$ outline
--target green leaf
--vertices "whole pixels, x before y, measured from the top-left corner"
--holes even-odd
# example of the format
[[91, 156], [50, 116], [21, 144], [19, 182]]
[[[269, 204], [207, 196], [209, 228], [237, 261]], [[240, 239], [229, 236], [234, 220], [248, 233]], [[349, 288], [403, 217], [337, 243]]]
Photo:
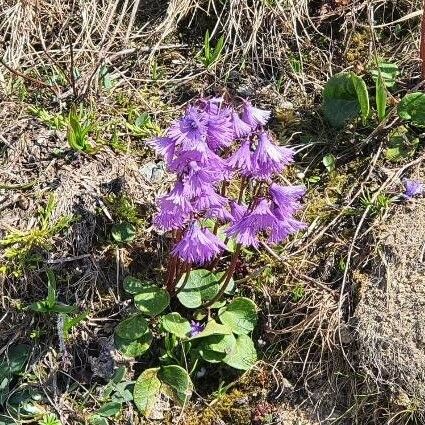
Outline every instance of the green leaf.
[[10, 347], [3, 359], [0, 363], [0, 379], [7, 375], [19, 373], [23, 368], [29, 357], [30, 351], [30, 347], [24, 344], [21, 344]]
[[379, 76], [376, 80], [376, 100], [377, 112], [379, 121], [381, 121], [385, 118], [386, 114], [387, 92], [383, 79]]
[[29, 305], [29, 308], [35, 312], [46, 313], [50, 312], [50, 308], [46, 300], [42, 300], [33, 303]]
[[389, 135], [388, 142], [388, 146], [385, 151], [385, 158], [390, 161], [395, 162], [405, 159], [413, 157], [417, 148], [419, 144], [419, 138], [412, 136], [409, 131], [405, 126], [399, 126], [392, 131]]
[[353, 73], [351, 73], [352, 82], [354, 86], [358, 101], [360, 105], [360, 109], [363, 123], [365, 123], [370, 113], [370, 105], [368, 92], [367, 87], [363, 79]]
[[48, 280], [48, 294], [46, 300], [46, 301], [49, 306], [53, 306], [56, 302], [56, 278], [52, 270], [48, 269], [46, 272]]
[[235, 299], [218, 313], [221, 322], [231, 328], [233, 332], [239, 335], [247, 335], [254, 330], [257, 320], [257, 311], [255, 303], [251, 300], [247, 298], [240, 297]]
[[151, 285], [151, 283], [144, 282], [134, 277], [130, 276], [129, 276], [124, 279], [123, 283], [123, 287], [126, 292], [130, 294], [136, 294], [140, 292], [144, 288], [149, 285]]
[[120, 366], [115, 372], [111, 380], [113, 383], [118, 384], [122, 381], [125, 375], [126, 371], [126, 367], [124, 366]]
[[335, 170], [335, 166], [336, 162], [335, 156], [332, 154], [328, 154], [323, 157], [322, 161], [324, 165], [328, 172], [331, 172]]
[[170, 333], [175, 335], [180, 338], [183, 339], [187, 338], [190, 333], [191, 329], [191, 325], [190, 325], [189, 321], [184, 318], [178, 313], [171, 313], [162, 317], [162, 325], [163, 329]]
[[89, 419], [89, 421], [90, 425], [108, 425], [108, 420], [105, 418], [98, 415], [92, 415]]
[[114, 416], [120, 412], [122, 408], [122, 404], [119, 402], [108, 402], [102, 406], [97, 410], [97, 414], [103, 417], [109, 417]]
[[213, 351], [206, 348], [204, 348], [199, 352], [201, 357], [206, 361], [210, 363], [221, 363], [226, 356], [227, 354], [225, 353]]
[[225, 335], [232, 334], [232, 330], [229, 326], [222, 324], [217, 323], [214, 319], [211, 319], [206, 325], [203, 331], [198, 334], [190, 339], [191, 341], [202, 338], [208, 337], [212, 335]]
[[247, 370], [251, 368], [255, 363], [257, 359], [257, 355], [254, 344], [250, 337], [246, 335], [239, 335], [236, 341], [235, 349], [223, 359], [223, 362], [236, 369], [243, 370]]
[[401, 119], [411, 122], [414, 126], [421, 127], [425, 127], [425, 93], [421, 92], [415, 92], [406, 95], [403, 97], [398, 106], [398, 114]]
[[364, 122], [368, 116], [370, 111], [369, 98], [366, 85], [363, 80], [352, 72], [335, 74], [328, 80], [325, 86], [323, 94], [323, 108], [325, 116], [332, 126], [337, 127], [341, 127], [349, 121], [360, 115], [361, 115]]
[[151, 344], [152, 340], [152, 332], [148, 329], [144, 335], [140, 339], [134, 340], [130, 340], [121, 338], [116, 334], [114, 334], [114, 341], [115, 345], [118, 350], [124, 357], [131, 358], [139, 357], [145, 353], [149, 348]]
[[161, 386], [161, 382], [157, 375], [159, 368], [152, 368], [146, 370], [140, 375], [136, 381], [134, 388], [133, 395], [134, 402], [139, 411], [145, 416], [149, 417], [155, 405], [157, 397], [160, 393]]
[[136, 229], [134, 225], [130, 223], [118, 223], [120, 224], [115, 224], [113, 225], [111, 233], [114, 240], [119, 243], [128, 243], [135, 239], [136, 233]]
[[[219, 275], [211, 272], [211, 271], [203, 269], [196, 270], [192, 270], [184, 287], [177, 295], [177, 297], [184, 306], [188, 308], [199, 308], [204, 302], [213, 298], [218, 292], [220, 287], [219, 283], [221, 274]], [[177, 285], [177, 290], [182, 285], [187, 276], [183, 276]]]
[[176, 365], [162, 366], [158, 372], [158, 377], [165, 386], [161, 390], [166, 394], [170, 396], [173, 400], [181, 405], [184, 405], [192, 395], [193, 387], [190, 377], [186, 370], [179, 366]]
[[56, 302], [49, 310], [50, 312], [55, 313], [64, 313], [66, 314], [74, 312], [76, 309], [76, 307], [63, 304], [63, 303]]
[[79, 314], [74, 317], [69, 317], [67, 313], [62, 313], [63, 323], [64, 323], [63, 328], [63, 336], [65, 340], [69, 338], [69, 334], [72, 329], [86, 319], [88, 315], [88, 312], [84, 312], [80, 314]]
[[154, 409], [157, 400], [161, 393], [166, 395], [181, 405], [184, 405], [191, 396], [193, 389], [193, 385], [189, 375], [186, 370], [179, 366], [175, 365], [172, 365], [159, 368], [146, 369], [138, 378], [135, 384], [133, 394], [133, 398], [136, 405], [139, 410], [144, 416], [149, 417]]
[[233, 352], [236, 346], [236, 338], [232, 333], [227, 335], [212, 335], [206, 338], [202, 339], [201, 344], [198, 349], [200, 354], [203, 359], [209, 362], [213, 363], [217, 363], [222, 361], [225, 357], [227, 355]]
[[119, 338], [133, 341], [143, 337], [146, 333], [148, 329], [148, 324], [142, 315], [138, 314], [126, 319], [119, 323], [115, 329], [115, 332]]
[[170, 297], [167, 291], [154, 285], [149, 285], [140, 290], [134, 297], [134, 302], [137, 308], [145, 314], [145, 315], [152, 316], [158, 315], [160, 313], [166, 308], [168, 307], [170, 301]]
[[390, 88], [394, 86], [396, 79], [399, 74], [399, 69], [396, 64], [379, 61], [378, 65], [378, 69], [377, 69], [371, 71], [372, 77], [376, 82], [380, 77], [383, 81], [385, 87]]

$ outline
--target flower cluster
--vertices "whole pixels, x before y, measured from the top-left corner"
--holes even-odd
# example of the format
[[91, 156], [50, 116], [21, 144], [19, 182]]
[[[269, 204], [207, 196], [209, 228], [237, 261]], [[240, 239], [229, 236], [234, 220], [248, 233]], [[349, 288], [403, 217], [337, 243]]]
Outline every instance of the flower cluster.
[[[225, 241], [217, 236], [218, 226], [226, 226], [226, 238], [233, 238], [243, 246], [258, 246], [260, 237], [266, 237], [269, 243], [279, 243], [289, 235], [303, 228], [304, 224], [294, 219], [293, 215], [300, 207], [300, 200], [306, 189], [302, 186], [283, 186], [272, 182], [272, 177], [293, 161], [294, 152], [275, 143], [264, 127], [269, 120], [270, 112], [256, 108], [248, 101], [244, 101], [240, 108], [236, 109], [225, 103], [222, 98], [200, 99], [187, 109], [183, 117], [173, 122], [164, 137], [157, 138], [149, 143], [164, 159], [168, 170], [177, 176], [175, 185], [168, 193], [157, 200], [158, 212], [154, 218], [155, 227], [164, 231], [175, 230], [176, 242], [172, 254], [187, 263], [204, 264], [226, 249]], [[226, 195], [226, 189], [231, 181], [240, 181], [239, 193], [233, 197]], [[213, 222], [217, 224], [213, 226], [207, 224]]]

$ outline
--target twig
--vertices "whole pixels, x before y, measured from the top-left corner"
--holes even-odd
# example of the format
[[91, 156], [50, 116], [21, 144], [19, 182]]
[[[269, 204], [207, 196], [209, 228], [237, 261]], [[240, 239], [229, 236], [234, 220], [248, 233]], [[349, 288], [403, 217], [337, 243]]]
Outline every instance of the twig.
[[0, 64], [3, 66], [10, 72], [17, 76], [18, 76], [39, 86], [44, 87], [48, 89], [56, 96], [59, 95], [53, 86], [42, 81], [28, 76], [25, 74], [11, 67], [2, 59], [0, 59]]

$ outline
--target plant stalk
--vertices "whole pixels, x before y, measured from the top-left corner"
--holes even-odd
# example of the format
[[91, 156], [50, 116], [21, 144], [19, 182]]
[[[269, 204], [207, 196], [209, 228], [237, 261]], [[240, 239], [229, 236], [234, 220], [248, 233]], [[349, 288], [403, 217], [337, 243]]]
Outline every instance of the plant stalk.
[[235, 271], [237, 263], [241, 249], [241, 245], [237, 244], [234, 254], [233, 254], [231, 262], [227, 271], [222, 278], [219, 283], [223, 283], [222, 284], [219, 291], [212, 299], [202, 306], [204, 308], [208, 308], [221, 298], [225, 291]]

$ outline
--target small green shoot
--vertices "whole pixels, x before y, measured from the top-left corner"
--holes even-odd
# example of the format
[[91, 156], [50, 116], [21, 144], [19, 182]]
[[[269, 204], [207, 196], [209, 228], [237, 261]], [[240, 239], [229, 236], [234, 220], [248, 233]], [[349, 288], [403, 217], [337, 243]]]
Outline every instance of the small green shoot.
[[211, 37], [208, 29], [205, 34], [203, 48], [200, 57], [203, 64], [206, 68], [210, 68], [214, 64], [219, 61], [222, 52], [224, 47], [224, 37], [220, 36], [215, 46], [213, 48], [210, 43], [211, 41]]
[[59, 420], [55, 414], [49, 413], [49, 414], [42, 415], [44, 416], [38, 421], [38, 425], [62, 425], [61, 421]]
[[388, 209], [394, 201], [395, 199], [391, 197], [384, 193], [378, 194], [375, 200], [373, 196], [370, 192], [366, 191], [363, 195], [360, 200], [361, 204], [364, 209], [369, 208], [369, 211], [372, 216], [382, 216]]
[[392, 63], [380, 61], [378, 59], [377, 68], [371, 71], [372, 78], [376, 81], [379, 79], [381, 79], [386, 88], [390, 88], [394, 86], [396, 82], [396, 78], [398, 77], [399, 73], [399, 69], [397, 65]]
[[77, 112], [76, 108], [72, 107], [68, 116], [67, 139], [69, 145], [75, 152], [83, 152], [89, 154], [95, 153], [94, 147], [89, 140], [89, 134], [94, 130], [95, 126], [90, 116], [82, 108]]
[[292, 289], [291, 294], [293, 302], [296, 303], [303, 299], [305, 295], [305, 290], [304, 286], [300, 283], [299, 283]]
[[30, 106], [28, 110], [31, 114], [38, 118], [44, 124], [50, 128], [60, 130], [66, 128], [67, 122], [66, 118], [62, 115], [58, 113], [51, 113], [45, 109], [41, 107], [34, 106]]
[[35, 302], [30, 305], [29, 308], [34, 311], [40, 313], [70, 313], [75, 311], [75, 307], [63, 304], [57, 301], [57, 293], [56, 278], [52, 270], [46, 270], [47, 277], [48, 293], [46, 299]]
[[[132, 111], [129, 115], [131, 122], [126, 122], [126, 127], [134, 136], [139, 137], [148, 138], [156, 136], [161, 133], [161, 129], [157, 123], [153, 121], [149, 114], [145, 112], [140, 114], [137, 113], [137, 111]], [[134, 119], [132, 119], [134, 114], [137, 114]]]
[[326, 169], [327, 169], [328, 173], [330, 173], [334, 171], [336, 167], [336, 159], [334, 155], [332, 154], [328, 154], [323, 157], [322, 162]]

